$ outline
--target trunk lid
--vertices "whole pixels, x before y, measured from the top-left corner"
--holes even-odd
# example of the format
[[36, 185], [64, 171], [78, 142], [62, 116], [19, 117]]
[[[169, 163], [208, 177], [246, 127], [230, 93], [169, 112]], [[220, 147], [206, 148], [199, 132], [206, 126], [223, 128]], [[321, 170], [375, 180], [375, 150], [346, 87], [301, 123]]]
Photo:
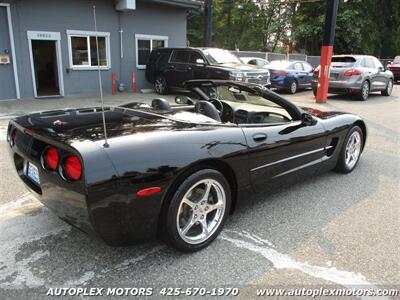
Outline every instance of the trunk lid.
[[[31, 132], [44, 138], [70, 145], [75, 142], [84, 141], [96, 141], [104, 139], [104, 134], [102, 112], [100, 107], [95, 107], [91, 108], [71, 109], [41, 112], [19, 117], [14, 120], [17, 125], [20, 125], [25, 132]], [[107, 132], [109, 138], [146, 131], [153, 130], [158, 126], [172, 126], [176, 123], [172, 120], [164, 118], [162, 116], [141, 111], [125, 109], [120, 107], [105, 107], [105, 116]]]

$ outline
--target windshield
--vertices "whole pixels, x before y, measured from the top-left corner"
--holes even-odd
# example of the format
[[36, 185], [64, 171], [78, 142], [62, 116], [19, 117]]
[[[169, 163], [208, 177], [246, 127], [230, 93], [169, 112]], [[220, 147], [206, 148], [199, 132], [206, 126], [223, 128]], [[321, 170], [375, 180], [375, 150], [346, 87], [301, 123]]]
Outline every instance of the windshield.
[[276, 60], [278, 61], [271, 61], [268, 67], [272, 69], [284, 69], [288, 68], [288, 66], [292, 63], [288, 61], [282, 61]]
[[200, 94], [204, 94], [206, 96], [211, 99], [215, 99], [233, 102], [244, 104], [248, 104], [264, 106], [282, 108], [273, 102], [266, 99], [264, 97], [249, 93], [249, 92], [241, 90], [234, 86], [227, 86], [223, 85], [218, 87], [210, 86], [204, 86], [196, 87], [194, 90]]
[[203, 54], [204, 54], [211, 64], [217, 64], [236, 63], [241, 63], [241, 62], [238, 57], [237, 57], [228, 51], [227, 50], [217, 49], [207, 49], [203, 50]]
[[400, 56], [396, 56], [394, 59], [393, 63], [398, 64], [400, 64]]

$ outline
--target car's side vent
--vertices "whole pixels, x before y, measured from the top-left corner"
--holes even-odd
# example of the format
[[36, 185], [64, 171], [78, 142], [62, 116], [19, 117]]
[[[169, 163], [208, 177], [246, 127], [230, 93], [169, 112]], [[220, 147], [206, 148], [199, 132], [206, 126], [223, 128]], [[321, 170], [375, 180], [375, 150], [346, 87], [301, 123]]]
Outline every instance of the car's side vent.
[[331, 156], [334, 152], [338, 143], [339, 139], [338, 137], [335, 137], [331, 139], [331, 141], [327, 147], [326, 145], [326, 156]]

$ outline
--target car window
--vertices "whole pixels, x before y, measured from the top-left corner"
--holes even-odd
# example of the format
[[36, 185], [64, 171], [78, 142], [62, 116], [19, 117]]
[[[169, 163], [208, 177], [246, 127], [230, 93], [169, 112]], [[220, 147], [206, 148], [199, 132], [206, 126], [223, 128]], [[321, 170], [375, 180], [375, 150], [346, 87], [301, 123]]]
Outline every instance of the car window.
[[357, 61], [355, 57], [349, 56], [333, 56], [331, 62], [332, 67], [338, 67], [343, 68], [341, 67], [347, 68], [345, 67], [350, 67], [354, 66]]
[[216, 87], [212, 86], [204, 86], [193, 89], [197, 92], [203, 94], [209, 98], [221, 100], [234, 103], [237, 109], [245, 110], [250, 113], [256, 113], [259, 117], [263, 116], [262, 112], [267, 114], [262, 118], [250, 124], [262, 123], [281, 122], [290, 122], [292, 118], [286, 109], [279, 105], [261, 96], [252, 94], [246, 91], [240, 90], [239, 88], [232, 86], [220, 86]]
[[294, 66], [294, 70], [303, 71], [304, 69], [303, 70], [303, 65], [300, 63], [295, 63]]
[[249, 61], [248, 62], [247, 64], [257, 65], [257, 61], [254, 59], [253, 59]]
[[331, 61], [333, 62], [348, 63], [352, 63], [356, 62], [356, 59], [354, 57], [350, 56], [333, 56]]
[[313, 67], [309, 64], [305, 62], [301, 63], [303, 64], [303, 67], [305, 71], [309, 73], [310, 72], [313, 70]]
[[257, 59], [257, 65], [260, 66], [264, 66], [268, 63], [266, 61], [261, 59]]
[[157, 62], [159, 64], [166, 64], [168, 61], [170, 57], [171, 53], [172, 52], [165, 52], [165, 51], [161, 53]]
[[365, 57], [364, 60], [363, 66], [367, 68], [375, 68], [375, 66], [374, 62], [371, 57]]
[[176, 50], [178, 51], [174, 51], [172, 56], [171, 58], [171, 62], [182, 63], [187, 63], [189, 59], [190, 51], [184, 50]]
[[375, 64], [376, 68], [383, 68], [383, 65], [382, 64], [377, 58], [373, 57], [373, 60]]
[[196, 64], [197, 59], [200, 59], [204, 61], [204, 59], [201, 54], [195, 51], [192, 51], [190, 55], [189, 63]]

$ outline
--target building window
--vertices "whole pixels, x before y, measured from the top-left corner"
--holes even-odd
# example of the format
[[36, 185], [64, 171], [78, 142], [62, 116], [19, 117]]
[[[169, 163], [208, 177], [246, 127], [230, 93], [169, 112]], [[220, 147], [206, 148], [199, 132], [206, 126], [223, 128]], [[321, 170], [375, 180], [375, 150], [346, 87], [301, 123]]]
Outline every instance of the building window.
[[159, 48], [168, 47], [168, 36], [145, 35], [141, 34], [135, 34], [136, 48], [136, 65], [138, 69], [146, 69], [146, 64], [152, 50]]
[[109, 38], [110, 34], [105, 32], [99, 32], [97, 33], [99, 60], [97, 56], [96, 37], [96, 32], [79, 31], [67, 30], [69, 50], [70, 62], [70, 68], [76, 70], [84, 70], [97, 69], [99, 64], [101, 69], [108, 69], [111, 67], [110, 54], [110, 43]]

